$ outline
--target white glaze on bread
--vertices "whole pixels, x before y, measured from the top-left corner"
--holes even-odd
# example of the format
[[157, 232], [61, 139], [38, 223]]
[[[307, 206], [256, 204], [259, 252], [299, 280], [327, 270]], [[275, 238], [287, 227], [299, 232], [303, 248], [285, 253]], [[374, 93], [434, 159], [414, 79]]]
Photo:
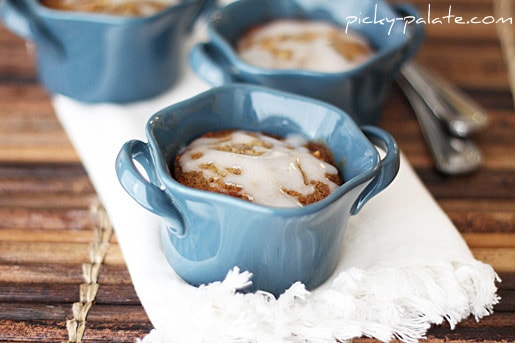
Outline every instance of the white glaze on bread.
[[275, 69], [300, 69], [324, 72], [339, 72], [347, 70], [366, 61], [373, 53], [372, 49], [364, 38], [356, 33], [348, 31], [327, 22], [317, 21], [289, 20], [284, 19], [270, 22], [250, 29], [239, 40], [236, 48], [241, 59], [248, 63], [259, 67]]
[[[303, 206], [299, 198], [316, 195], [317, 188], [323, 188], [329, 194], [337, 188], [339, 180], [338, 171], [334, 165], [318, 158], [305, 146], [307, 141], [299, 136], [290, 136], [283, 140], [277, 139], [268, 135], [238, 130], [211, 137], [201, 137], [192, 142], [181, 154], [176, 161], [175, 169], [179, 171], [179, 179], [183, 179], [192, 172], [197, 179], [186, 181], [191, 185], [197, 181], [207, 180], [209, 187], [220, 192], [237, 196], [256, 203], [272, 206], [286, 207]], [[197, 180], [200, 173], [205, 180]], [[332, 176], [338, 178], [336, 184]], [[232, 190], [225, 193], [224, 188]]]

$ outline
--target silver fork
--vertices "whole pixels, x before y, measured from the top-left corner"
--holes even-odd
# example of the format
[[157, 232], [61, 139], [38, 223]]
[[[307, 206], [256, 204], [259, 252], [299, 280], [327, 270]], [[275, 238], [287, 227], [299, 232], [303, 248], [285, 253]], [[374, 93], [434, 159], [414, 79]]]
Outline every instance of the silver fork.
[[434, 158], [436, 168], [441, 172], [447, 174], [462, 174], [471, 172], [479, 168], [482, 162], [482, 154], [474, 143], [468, 139], [454, 135], [449, 132], [448, 127], [435, 112], [434, 108], [429, 107], [427, 101], [428, 94], [424, 93], [424, 87], [417, 87], [413, 79], [408, 80], [403, 70], [397, 78], [397, 82], [403, 91], [414, 110], [422, 131], [424, 137]]
[[401, 72], [402, 76], [406, 79], [417, 92], [422, 95], [426, 104], [431, 110], [446, 126], [449, 131], [454, 135], [460, 137], [466, 137], [473, 133], [483, 129], [488, 125], [488, 119], [486, 111], [473, 101], [473, 100], [450, 83], [437, 75], [429, 72], [415, 62], [409, 62], [402, 67]]

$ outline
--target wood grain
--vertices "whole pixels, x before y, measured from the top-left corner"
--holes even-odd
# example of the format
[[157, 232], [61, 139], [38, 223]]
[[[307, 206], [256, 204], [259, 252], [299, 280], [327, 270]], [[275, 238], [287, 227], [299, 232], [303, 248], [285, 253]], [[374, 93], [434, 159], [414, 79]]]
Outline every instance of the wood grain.
[[[4, 261], [0, 258], [0, 281], [2, 284], [23, 283], [46, 283], [50, 285], [57, 284], [72, 284], [77, 285], [83, 282], [82, 270], [80, 265], [72, 264], [50, 264], [45, 261], [36, 263], [18, 263], [11, 261]], [[123, 274], [121, 275], [128, 276], [128, 274]]]
[[[48, 92], [39, 84], [32, 47], [0, 26], [0, 342], [59, 342], [68, 340], [67, 321], [73, 318], [73, 304], [80, 301], [80, 286], [85, 283], [84, 266], [90, 264], [90, 252], [99, 218], [91, 208], [98, 204], [98, 198], [78, 157], [55, 115]], [[494, 266], [502, 280], [498, 285], [502, 302], [495, 307], [495, 313], [477, 322], [473, 317], [463, 321], [452, 331], [447, 323], [433, 326], [428, 333], [428, 342], [513, 342], [515, 315], [515, 114], [504, 60], [496, 29], [493, 25], [472, 26], [451, 24], [427, 26], [426, 40], [416, 59], [458, 85], [489, 111], [490, 126], [473, 137], [484, 154], [484, 167], [471, 175], [456, 177], [444, 176], [435, 171], [433, 161], [412, 111], [403, 95], [394, 87], [385, 106], [380, 126], [391, 133], [423, 182], [462, 235], [475, 257]], [[82, 342], [131, 342], [146, 335], [153, 328], [135, 292], [119, 246], [113, 236], [98, 275], [98, 292], [88, 315]], [[454, 14], [466, 17], [493, 15], [492, 0], [432, 0], [431, 7], [432, 16], [444, 16], [451, 5]], [[428, 1], [412, 0], [423, 15], [427, 15]], [[354, 342], [371, 342], [376, 340], [361, 338]]]
[[[462, 86], [479, 89], [510, 90], [510, 84], [506, 62], [503, 55], [503, 50], [497, 34], [499, 29], [498, 25], [489, 23], [491, 19], [497, 20], [501, 18], [494, 11], [494, 4], [493, 0], [479, 1], [453, 1], [439, 0], [433, 1], [413, 0], [409, 2], [418, 7], [421, 17], [425, 21], [426, 36], [424, 44], [416, 57], [420, 62], [431, 70], [440, 72], [448, 79]], [[481, 21], [487, 19], [485, 24], [477, 24], [465, 23], [473, 19]], [[464, 24], [457, 24], [457, 17], [461, 17]], [[499, 24], [502, 28], [510, 27], [509, 23]], [[446, 19], [447, 14], [452, 16]]]

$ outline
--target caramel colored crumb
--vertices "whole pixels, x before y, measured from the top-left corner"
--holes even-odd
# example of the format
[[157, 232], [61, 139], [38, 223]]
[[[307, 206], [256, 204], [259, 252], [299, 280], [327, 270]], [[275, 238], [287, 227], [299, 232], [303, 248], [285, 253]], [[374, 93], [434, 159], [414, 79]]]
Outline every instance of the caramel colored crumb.
[[[227, 195], [239, 198], [244, 200], [251, 201], [251, 198], [243, 192], [242, 188], [236, 185], [226, 184], [220, 179], [209, 178], [209, 179], [205, 178], [202, 171], [197, 171], [183, 172], [179, 164], [176, 162], [174, 172], [176, 180], [180, 183], [187, 186], [198, 189]], [[180, 160], [180, 156], [176, 161]]]
[[334, 159], [331, 151], [323, 144], [311, 141], [306, 144], [306, 148], [312, 153], [312, 155], [321, 160], [327, 163], [335, 165], [334, 164]]
[[200, 159], [200, 158], [205, 155], [201, 152], [194, 152], [191, 154], [191, 158], [194, 160]]
[[310, 184], [314, 185], [315, 189], [312, 193], [304, 195], [294, 190], [282, 189], [283, 192], [289, 195], [297, 198], [299, 202], [303, 205], [307, 205], [318, 201], [325, 198], [331, 193], [329, 187], [325, 184], [321, 182], [311, 181]]
[[221, 170], [213, 163], [208, 163], [206, 164], [201, 164], [199, 167], [204, 170], [209, 170], [222, 177], [226, 177], [226, 173], [225, 173]]
[[225, 168], [226, 171], [231, 174], [238, 175], [242, 175], [242, 170], [239, 168], [234, 167], [230, 168], [229, 167]]
[[216, 138], [220, 139], [222, 138], [226, 138], [226, 140], [230, 140], [231, 136], [231, 134], [235, 131], [231, 129], [227, 129], [229, 130], [224, 130], [208, 132], [202, 135], [202, 137], [209, 138]]

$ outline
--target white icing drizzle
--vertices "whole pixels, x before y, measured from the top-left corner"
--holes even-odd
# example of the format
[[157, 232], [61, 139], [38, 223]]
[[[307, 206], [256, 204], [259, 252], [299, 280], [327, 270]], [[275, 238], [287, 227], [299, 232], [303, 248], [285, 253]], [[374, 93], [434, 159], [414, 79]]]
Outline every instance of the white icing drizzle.
[[178, 0], [41, 0], [42, 4], [51, 8], [61, 10], [65, 10], [83, 12], [95, 12], [113, 15], [128, 16], [150, 16], [168, 7], [178, 3]]
[[[253, 29], [238, 42], [237, 49], [240, 58], [248, 63], [259, 67], [275, 69], [301, 69], [324, 72], [341, 72], [352, 68], [368, 59], [373, 52], [368, 43], [362, 36], [326, 22], [316, 21], [286, 20], [277, 20]], [[339, 42], [351, 42], [358, 45], [364, 50], [350, 58], [345, 56], [335, 48]]]
[[[285, 140], [279, 140], [263, 134], [236, 130], [223, 137], [201, 137], [192, 142], [183, 152], [179, 162], [183, 172], [196, 171], [202, 171], [206, 178], [222, 179], [225, 184], [242, 187], [242, 193], [246, 194], [252, 202], [270, 206], [287, 207], [302, 206], [296, 197], [286, 194], [284, 190], [294, 190], [304, 195], [314, 192], [314, 186], [305, 180], [326, 183], [331, 192], [339, 186], [327, 179], [325, 174], [337, 174], [338, 170], [334, 166], [319, 159], [312, 155], [308, 149], [303, 146], [308, 142], [298, 135], [287, 136]], [[226, 150], [237, 149], [252, 146], [249, 155]], [[205, 168], [208, 164], [217, 168]], [[237, 173], [231, 172], [237, 170]]]

